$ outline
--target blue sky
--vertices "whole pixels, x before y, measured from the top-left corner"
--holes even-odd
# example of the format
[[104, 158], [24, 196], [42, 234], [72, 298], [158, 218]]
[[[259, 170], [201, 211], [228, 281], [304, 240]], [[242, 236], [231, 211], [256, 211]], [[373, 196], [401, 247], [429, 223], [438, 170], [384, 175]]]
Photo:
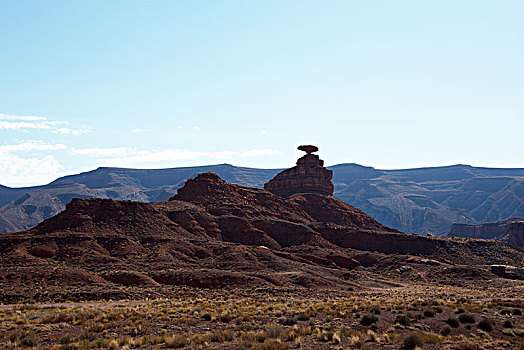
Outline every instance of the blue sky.
[[0, 0], [0, 184], [11, 186], [44, 184], [60, 176], [105, 166], [152, 168], [225, 163], [262, 168], [290, 167], [301, 153], [295, 149], [298, 144], [311, 143], [320, 146], [320, 155], [328, 165], [352, 162], [384, 169], [458, 164], [499, 167], [523, 167], [524, 90], [523, 1], [61, 1], [18, 1]]

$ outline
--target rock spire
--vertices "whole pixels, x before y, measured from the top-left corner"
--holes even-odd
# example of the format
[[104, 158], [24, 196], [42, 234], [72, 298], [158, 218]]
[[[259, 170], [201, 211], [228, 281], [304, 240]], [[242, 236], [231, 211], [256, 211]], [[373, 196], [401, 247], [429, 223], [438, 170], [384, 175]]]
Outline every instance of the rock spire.
[[276, 195], [283, 197], [287, 197], [296, 193], [313, 193], [325, 195], [333, 195], [334, 186], [331, 181], [332, 177], [332, 171], [325, 168], [324, 163], [317, 155], [313, 153], [318, 151], [318, 147], [311, 145], [303, 145], [298, 147], [299, 150], [306, 152], [306, 155], [298, 159], [296, 166], [278, 173], [274, 178], [264, 185], [264, 189], [269, 191]]

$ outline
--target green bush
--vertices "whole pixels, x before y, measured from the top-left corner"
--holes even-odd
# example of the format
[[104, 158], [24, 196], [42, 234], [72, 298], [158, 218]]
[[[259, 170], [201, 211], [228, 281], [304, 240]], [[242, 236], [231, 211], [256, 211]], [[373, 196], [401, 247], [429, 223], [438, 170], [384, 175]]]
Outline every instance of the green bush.
[[471, 324], [476, 322], [474, 315], [470, 314], [460, 314], [459, 319], [460, 322], [463, 323], [471, 323]]
[[425, 343], [420, 335], [416, 333], [413, 333], [404, 338], [403, 343], [403, 349], [414, 349], [423, 345]]
[[451, 327], [446, 325], [447, 326], [444, 326], [441, 330], [441, 335], [446, 336], [448, 336], [451, 332]]
[[487, 319], [482, 319], [484, 320], [480, 321], [478, 325], [476, 326], [480, 329], [487, 332], [491, 332], [493, 330], [492, 321]]
[[370, 309], [370, 313], [377, 315], [378, 315], [382, 312], [381, 311], [380, 307], [376, 306], [375, 306]]
[[367, 314], [361, 317], [360, 324], [365, 326], [369, 326], [378, 321], [378, 319], [375, 315], [371, 314]]
[[455, 345], [454, 350], [479, 350], [479, 346], [477, 344], [471, 343], [466, 343], [464, 344]]
[[445, 322], [446, 323], [450, 326], [454, 328], [458, 328], [460, 325], [459, 320], [457, 318], [453, 317], [449, 317]]
[[297, 319], [301, 321], [308, 321], [310, 319], [310, 315], [307, 313], [302, 313], [298, 315]]
[[425, 311], [424, 309], [423, 315], [426, 317], [435, 317], [435, 311], [432, 309], [426, 309]]
[[409, 317], [405, 315], [399, 315], [397, 316], [396, 317], [394, 323], [403, 325], [404, 326], [410, 326], [411, 323]]

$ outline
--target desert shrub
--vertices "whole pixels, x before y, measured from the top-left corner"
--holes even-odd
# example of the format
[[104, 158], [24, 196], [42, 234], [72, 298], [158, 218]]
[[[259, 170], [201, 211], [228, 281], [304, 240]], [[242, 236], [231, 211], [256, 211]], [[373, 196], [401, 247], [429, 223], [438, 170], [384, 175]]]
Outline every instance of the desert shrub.
[[460, 325], [460, 323], [458, 319], [454, 317], [449, 317], [445, 322], [450, 326], [454, 328], [458, 328]]
[[423, 313], [424, 316], [427, 317], [435, 317], [435, 311], [432, 309], [425, 309]]
[[268, 337], [271, 338], [277, 338], [281, 335], [283, 331], [283, 327], [276, 323], [271, 323], [264, 326], [264, 330]]
[[187, 345], [188, 343], [188, 339], [186, 335], [184, 334], [179, 334], [177, 335], [171, 336], [167, 336], [164, 338], [165, 344], [166, 347], [171, 348], [181, 348]]
[[461, 314], [465, 313], [465, 310], [462, 308], [458, 308], [455, 313], [457, 314]]
[[511, 315], [512, 313], [511, 309], [502, 309], [500, 312], [501, 315]]
[[410, 326], [411, 322], [408, 316], [404, 315], [399, 315], [397, 316], [396, 317], [394, 323], [403, 325], [404, 326]]
[[419, 334], [421, 337], [424, 343], [433, 344], [440, 342], [443, 339], [441, 335], [431, 332], [419, 332]]
[[212, 317], [213, 316], [209, 313], [204, 313], [206, 314], [202, 315], [202, 319], [205, 321], [211, 321]]
[[59, 338], [58, 342], [61, 344], [68, 344], [73, 342], [74, 340], [72, 336], [68, 334]]
[[405, 337], [403, 341], [403, 348], [406, 349], [414, 349], [423, 345], [424, 343], [422, 338], [419, 334], [415, 333], [412, 333]]
[[24, 347], [33, 347], [37, 345], [38, 343], [36, 339], [33, 334], [25, 333], [20, 339], [20, 344]]
[[360, 324], [365, 326], [369, 326], [378, 321], [378, 319], [375, 315], [371, 314], [367, 314], [361, 317]]
[[514, 328], [514, 324], [511, 320], [507, 320], [503, 323], [503, 327], [506, 328]]
[[220, 322], [229, 323], [233, 318], [231, 314], [227, 312], [223, 312], [219, 317]]
[[476, 321], [474, 315], [470, 314], [460, 314], [459, 319], [460, 322], [463, 323], [475, 323]]
[[323, 330], [321, 331], [319, 330], [316, 335], [316, 339], [323, 342], [328, 342], [332, 341], [335, 333], [331, 331]]
[[440, 333], [444, 336], [448, 336], [451, 332], [451, 327], [447, 325], [442, 328]]
[[479, 350], [479, 346], [477, 344], [471, 343], [463, 343], [465, 344], [459, 344], [457, 345], [452, 349], [457, 350]]
[[370, 309], [370, 313], [377, 315], [378, 315], [382, 312], [381, 311], [380, 307], [376, 306], [375, 306]]
[[285, 317], [287, 318], [280, 319], [279, 322], [280, 324], [288, 326], [293, 325], [295, 325], [297, 322], [297, 318], [295, 317]]
[[91, 332], [99, 333], [104, 331], [105, 329], [105, 325], [102, 323], [92, 323], [88, 329]]
[[97, 334], [96, 334], [92, 332], [83, 332], [79, 337], [80, 340], [86, 340], [91, 341], [97, 338]]
[[522, 311], [520, 309], [516, 308], [515, 307], [512, 311], [512, 314], [518, 316], [522, 316]]
[[255, 348], [257, 350], [286, 350], [290, 348], [287, 344], [283, 343], [279, 340], [271, 339], [261, 344], [257, 344]]
[[91, 345], [91, 347], [98, 349], [100, 349], [107, 348], [109, 345], [109, 341], [106, 339], [95, 339]]
[[491, 332], [493, 330], [492, 321], [487, 319], [483, 319], [478, 323], [477, 327], [482, 330], [487, 332]]
[[43, 323], [55, 323], [70, 322], [74, 319], [73, 318], [69, 313], [62, 312], [47, 317], [42, 320]]
[[267, 333], [264, 331], [258, 331], [255, 335], [256, 341], [260, 343], [266, 342], [265, 341], [268, 337]]
[[198, 345], [211, 342], [211, 333], [206, 333], [202, 334], [196, 334], [192, 336], [190, 341], [193, 348]]
[[234, 335], [232, 331], [228, 330], [220, 330], [218, 331], [217, 331], [211, 335], [211, 341], [215, 342], [219, 342], [221, 343], [225, 341], [230, 341], [234, 339]]
[[300, 321], [308, 321], [310, 319], [310, 315], [307, 313], [302, 313], [298, 315], [297, 319]]

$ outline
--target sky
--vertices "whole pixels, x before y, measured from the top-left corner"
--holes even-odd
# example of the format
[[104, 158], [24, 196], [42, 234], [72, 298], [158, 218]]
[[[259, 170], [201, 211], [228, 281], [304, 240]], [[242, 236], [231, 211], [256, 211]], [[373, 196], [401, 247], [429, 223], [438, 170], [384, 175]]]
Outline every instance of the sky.
[[292, 167], [301, 153], [295, 148], [301, 144], [316, 144], [326, 164], [355, 163], [382, 169], [393, 169], [460, 164], [494, 167], [524, 167], [524, 43], [524, 1], [417, 1], [297, 1], [246, 0], [230, 1], [136, 1], [126, 0], [54, 1], [0, 0], [0, 185], [15, 187], [45, 184], [61, 176], [106, 166], [141, 168], [160, 168], [227, 163], [258, 168]]

